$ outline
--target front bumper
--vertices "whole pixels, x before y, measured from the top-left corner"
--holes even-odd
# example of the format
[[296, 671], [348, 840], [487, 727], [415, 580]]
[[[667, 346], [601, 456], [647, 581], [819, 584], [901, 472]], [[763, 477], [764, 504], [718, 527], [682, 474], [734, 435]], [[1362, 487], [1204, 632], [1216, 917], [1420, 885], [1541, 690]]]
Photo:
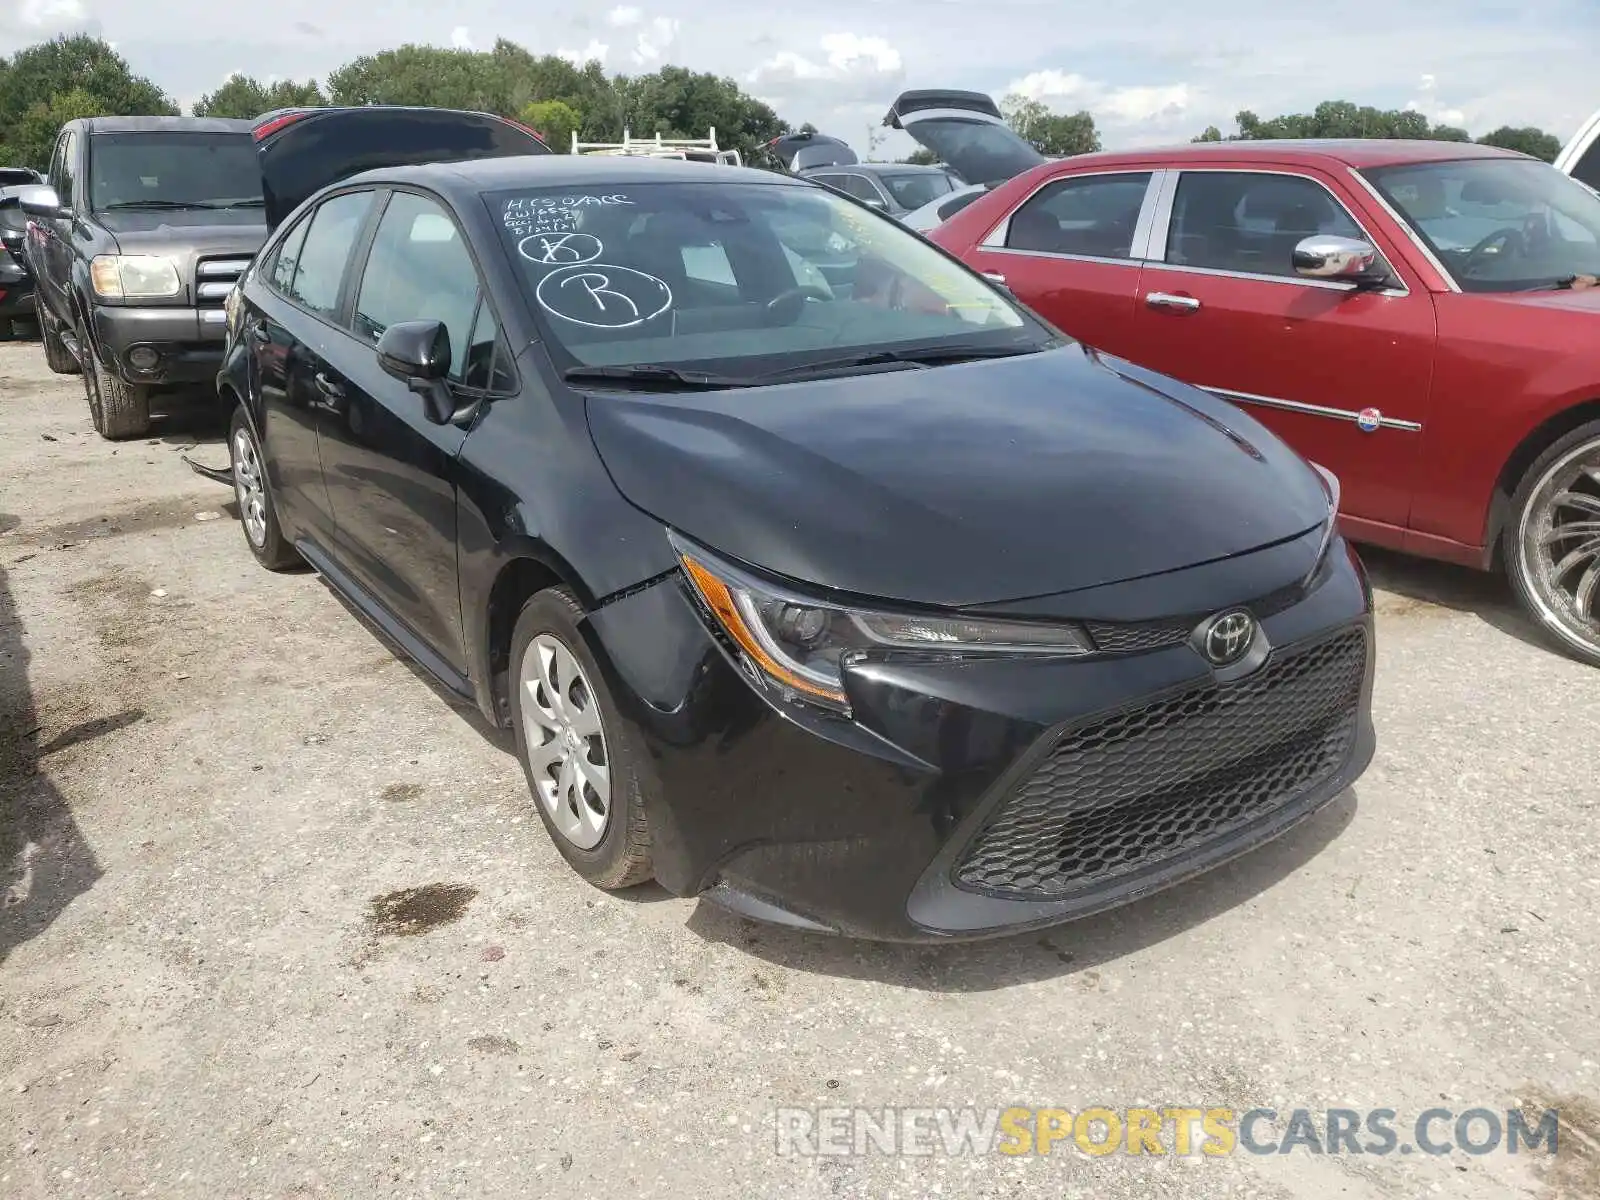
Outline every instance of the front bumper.
[[[224, 313], [220, 308], [153, 307], [100, 305], [91, 310], [96, 349], [103, 364], [128, 384], [139, 386], [208, 383], [214, 381], [221, 364], [225, 345]], [[130, 351], [146, 346], [158, 356], [155, 365], [143, 370], [130, 361]]]
[[1348, 788], [1370, 763], [1375, 745], [1370, 709], [1374, 653], [1370, 591], [1355, 551], [1337, 539], [1314, 588], [1285, 606], [1280, 598], [1257, 613], [1270, 651], [1239, 678], [1216, 672], [1184, 641], [1081, 660], [974, 659], [963, 662], [882, 662], [852, 671], [850, 720], [800, 706], [773, 707], [719, 649], [675, 577], [601, 608], [588, 621], [588, 633], [649, 762], [646, 784], [658, 880], [671, 892], [705, 897], [754, 918], [884, 941], [938, 941], [1004, 935], [1071, 920], [1126, 903], [1209, 869], [1286, 831]]

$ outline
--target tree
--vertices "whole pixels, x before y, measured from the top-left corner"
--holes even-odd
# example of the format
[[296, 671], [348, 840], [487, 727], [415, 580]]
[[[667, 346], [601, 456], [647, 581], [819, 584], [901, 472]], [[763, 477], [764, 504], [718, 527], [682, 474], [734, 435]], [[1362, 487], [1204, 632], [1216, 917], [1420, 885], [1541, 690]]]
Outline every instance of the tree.
[[524, 106], [517, 118], [521, 123], [535, 130], [546, 143], [557, 153], [569, 153], [573, 133], [581, 127], [582, 116], [570, 105], [560, 100], [532, 101]]
[[1093, 117], [1086, 109], [1069, 115], [1053, 113], [1044, 103], [1014, 93], [1005, 97], [1001, 104], [1001, 109], [1010, 127], [1046, 157], [1066, 157], [1095, 152], [1102, 148]]
[[714, 126], [719, 147], [737, 149], [745, 159], [753, 157], [765, 142], [790, 130], [770, 106], [744, 93], [733, 79], [689, 70], [682, 67], [665, 67], [656, 72], [631, 78], [619, 77], [615, 82], [623, 103], [624, 123], [635, 136], [703, 138]]
[[61, 122], [71, 118], [99, 115], [176, 115], [179, 108], [149, 79], [133, 74], [127, 62], [101, 39], [79, 35], [58, 37], [20, 50], [9, 60], [0, 60], [0, 164], [29, 166], [41, 170], [47, 168]]
[[230, 76], [217, 90], [202, 97], [193, 107], [193, 115], [200, 116], [251, 119], [274, 109], [293, 107], [320, 107], [327, 103], [316, 80], [307, 80], [304, 84], [291, 80], [281, 80], [265, 85], [251, 77], [237, 75]]
[[1478, 139], [1479, 143], [1517, 151], [1548, 162], [1553, 162], [1562, 149], [1562, 142], [1554, 135], [1532, 126], [1516, 128], [1504, 125]]
[[900, 161], [907, 164], [916, 165], [937, 165], [939, 161], [938, 155], [926, 147], [920, 147], [908, 156]]

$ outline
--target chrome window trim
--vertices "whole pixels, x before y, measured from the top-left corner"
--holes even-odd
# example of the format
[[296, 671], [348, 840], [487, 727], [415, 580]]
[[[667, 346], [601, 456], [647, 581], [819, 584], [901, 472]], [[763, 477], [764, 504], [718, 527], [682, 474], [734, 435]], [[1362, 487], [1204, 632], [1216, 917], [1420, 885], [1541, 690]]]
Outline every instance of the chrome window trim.
[[[1036, 185], [1000, 219], [978, 243], [976, 248], [1060, 259], [1086, 259], [1096, 261], [1138, 264], [1142, 259], [1134, 252], [1141, 249], [1141, 230], [1148, 245], [1150, 221], [1159, 179], [1167, 169], [1151, 167], [1119, 167], [1105, 170], [1065, 173], [1051, 176]], [[1042, 251], [1025, 251], [1007, 247], [1005, 243], [1012, 218], [1044, 189], [1058, 183], [1093, 178], [1134, 176], [1147, 173], [1150, 177], [1136, 222], [1128, 256], [1124, 258], [1109, 258], [1055, 253]]]
[[1141, 260], [1130, 258], [1111, 258], [1096, 256], [1016, 249], [1001, 246], [986, 249], [993, 253], [1021, 257], [1042, 259], [1050, 261], [1063, 261], [1084, 262], [1135, 268], [1145, 265]]
[[1418, 235], [1407, 220], [1393, 207], [1375, 186], [1355, 166], [1347, 167], [1348, 172], [1376, 203], [1383, 209], [1414, 247], [1418, 250], [1444, 283], [1449, 291], [1460, 294], [1462, 290], [1452, 274]]
[[[1309, 415], [1358, 423], [1360, 415], [1357, 411], [1328, 406], [1312, 404], [1200, 384], [1202, 389], [1225, 400], [1234, 401]], [[1421, 423], [1397, 418], [1382, 416], [1379, 421], [1379, 428], [1407, 432], [1420, 432], [1423, 427]]]
[[1302, 171], [1276, 166], [1250, 167], [1185, 167], [1169, 170], [1173, 178], [1159, 223], [1151, 229], [1150, 255], [1145, 264], [1153, 268], [1185, 271], [1222, 277], [1249, 279], [1348, 291], [1357, 290], [1357, 285], [1323, 280], [1315, 280], [1295, 275], [1278, 275], [1183, 266], [1166, 262], [1173, 207], [1182, 176], [1189, 174], [1238, 174], [1271, 175], [1305, 180], [1321, 188], [1360, 232], [1365, 240], [1376, 249], [1400, 281], [1400, 287], [1380, 289], [1377, 294], [1392, 296], [1410, 296], [1410, 289], [1368, 228], [1326, 182]]

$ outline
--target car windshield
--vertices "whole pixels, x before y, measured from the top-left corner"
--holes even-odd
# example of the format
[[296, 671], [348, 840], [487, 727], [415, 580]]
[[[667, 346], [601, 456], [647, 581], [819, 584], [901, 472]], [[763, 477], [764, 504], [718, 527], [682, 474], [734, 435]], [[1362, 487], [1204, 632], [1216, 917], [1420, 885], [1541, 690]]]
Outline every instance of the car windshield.
[[878, 179], [890, 192], [895, 200], [902, 208], [909, 209], [919, 208], [952, 191], [954, 186], [950, 177], [942, 172], [934, 171], [899, 174], [879, 174]]
[[1060, 338], [987, 282], [899, 224], [815, 185], [672, 182], [569, 189], [540, 188], [489, 193], [484, 196], [532, 306], [548, 330], [551, 349], [561, 367], [661, 365], [750, 378], [881, 351], [931, 350], [946, 358], [966, 348], [981, 353], [1023, 352], [1058, 344]]
[[1545, 163], [1509, 158], [1418, 163], [1366, 170], [1365, 175], [1429, 246], [1464, 292], [1506, 292], [1548, 286], [1577, 274], [1600, 274], [1600, 198]]
[[183, 207], [209, 208], [262, 206], [262, 174], [249, 133], [204, 133], [175, 131], [105, 134], [91, 136], [88, 168], [90, 201], [93, 211], [142, 207], [162, 208]]

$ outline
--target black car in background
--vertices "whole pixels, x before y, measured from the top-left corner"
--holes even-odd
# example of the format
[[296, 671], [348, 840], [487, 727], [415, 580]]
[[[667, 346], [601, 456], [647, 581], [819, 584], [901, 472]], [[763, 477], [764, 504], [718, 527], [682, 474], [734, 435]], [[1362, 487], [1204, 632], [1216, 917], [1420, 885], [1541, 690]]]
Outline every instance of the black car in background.
[[18, 325], [32, 322], [35, 309], [35, 292], [33, 280], [24, 258], [24, 248], [28, 219], [20, 205], [21, 196], [39, 186], [36, 172], [17, 169], [0, 169], [0, 340], [8, 340], [19, 335]]
[[[87, 401], [97, 431], [110, 440], [141, 436], [149, 431], [152, 403], [167, 393], [213, 382], [222, 358], [224, 299], [263, 241], [280, 196], [263, 190], [262, 162], [274, 163], [284, 143], [298, 146], [278, 186], [295, 188], [294, 170], [324, 169], [328, 143], [317, 149], [322, 122], [335, 115], [373, 144], [469, 157], [481, 153], [549, 153], [533, 133], [512, 122], [479, 114], [454, 115], [441, 142], [436, 110], [376, 107], [360, 109], [285, 109], [251, 121], [187, 117], [99, 117], [67, 122], [58, 138], [48, 178], [51, 191], [23, 206], [37, 228], [28, 248], [28, 266], [38, 283], [41, 332], [47, 363], [57, 373], [83, 373]], [[340, 140], [341, 170], [361, 170], [360, 152]]]
[[1335, 527], [1337, 484], [1225, 401], [1072, 342], [917, 234], [837, 193], [773, 172], [625, 157], [518, 156], [420, 164], [398, 147], [395, 162], [317, 190], [287, 151], [266, 172], [283, 217], [229, 302], [221, 395], [235, 406], [229, 442], [242, 528], [252, 553], [271, 570], [306, 563], [447, 689], [514, 734], [535, 806], [560, 852], [585, 879], [612, 890], [649, 880], [762, 919], [865, 937], [922, 941], [999, 934], [1088, 914], [1179, 880], [1275, 836], [1344, 790], [1370, 762], [1373, 631], [1366, 575]]

